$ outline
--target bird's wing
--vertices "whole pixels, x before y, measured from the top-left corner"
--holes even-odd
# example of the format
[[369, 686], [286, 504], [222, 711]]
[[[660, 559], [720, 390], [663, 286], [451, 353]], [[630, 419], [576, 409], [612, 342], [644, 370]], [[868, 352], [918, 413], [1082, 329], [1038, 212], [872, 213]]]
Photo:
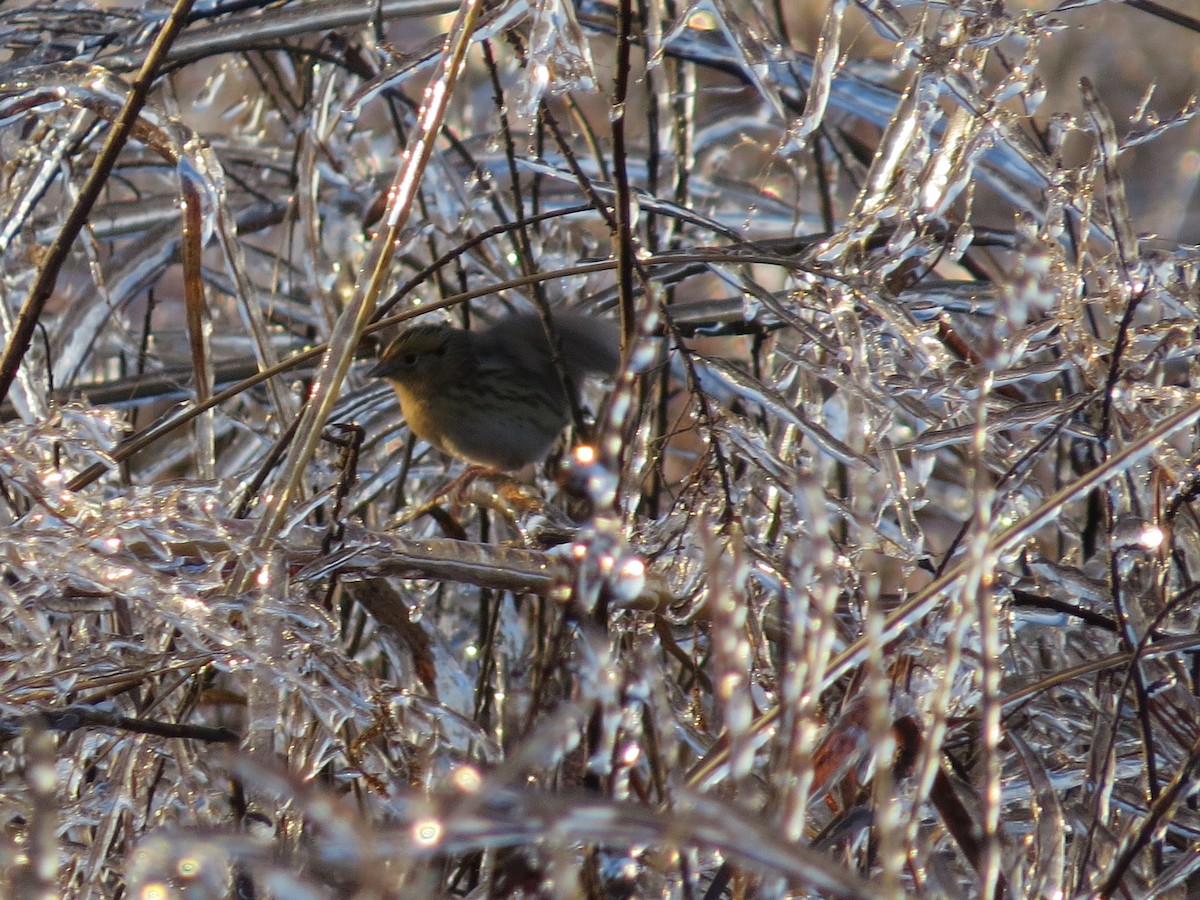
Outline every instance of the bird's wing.
[[[619, 364], [619, 337], [617, 328], [612, 321], [574, 313], [558, 311], [552, 317], [554, 328], [561, 342], [562, 358], [568, 373], [575, 382], [588, 373], [612, 375]], [[507, 317], [478, 335], [477, 353], [482, 357], [501, 353], [523, 370], [537, 377], [543, 377], [551, 371], [551, 359], [541, 320], [533, 313], [523, 313]]]

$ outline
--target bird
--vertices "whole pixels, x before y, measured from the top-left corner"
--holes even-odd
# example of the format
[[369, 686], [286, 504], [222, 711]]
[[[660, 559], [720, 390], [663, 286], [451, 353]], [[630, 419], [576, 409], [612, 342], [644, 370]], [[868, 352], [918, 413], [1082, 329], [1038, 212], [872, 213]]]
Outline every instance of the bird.
[[[442, 323], [412, 325], [389, 344], [368, 374], [385, 380], [394, 390], [410, 430], [441, 452], [471, 464], [498, 471], [514, 471], [544, 459], [571, 418], [571, 399], [554, 363], [541, 319], [534, 313], [514, 313], [481, 330], [473, 332]], [[552, 314], [552, 327], [560, 347], [560, 360], [575, 393], [586, 375], [615, 375], [620, 360], [618, 332], [614, 322], [579, 313], [559, 311]]]

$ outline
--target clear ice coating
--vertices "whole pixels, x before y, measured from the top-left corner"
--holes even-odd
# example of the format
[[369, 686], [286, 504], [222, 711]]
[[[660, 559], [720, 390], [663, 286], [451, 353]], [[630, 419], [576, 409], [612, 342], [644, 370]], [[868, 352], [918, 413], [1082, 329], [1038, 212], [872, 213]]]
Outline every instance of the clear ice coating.
[[[165, 3], [0, 4], [0, 352], [17, 365], [0, 408], [0, 896], [122, 897], [543, 895], [837, 897], [1186, 895], [1195, 877], [1197, 818], [1189, 806], [1195, 745], [1200, 394], [1196, 94], [1186, 30], [1129, 7], [1114, 26], [1081, 2], [1042, 12], [1013, 4], [741, 0], [632, 4], [577, 0], [195, 3], [112, 167], [92, 173], [165, 19]], [[474, 328], [544, 308], [581, 315], [622, 365], [570, 385], [575, 401], [547, 458], [516, 473], [467, 471], [418, 438], [371, 367], [385, 341], [413, 324]], [[566, 396], [556, 378], [535, 385], [445, 347], [435, 397], [469, 421], [482, 399], [501, 397], [505, 428], [520, 430]], [[50, 250], [73, 215], [86, 224], [58, 268]], [[388, 322], [356, 320], [369, 283]], [[536, 346], [517, 365], [559, 374]], [[300, 417], [339, 380], [326, 416]], [[11, 339], [32, 318], [30, 347]]]
[[528, 79], [517, 97], [516, 110], [522, 117], [534, 116], [546, 97], [571, 93], [588, 94], [597, 90], [599, 86], [588, 39], [577, 20], [574, 4], [568, 0], [529, 0], [530, 16], [529, 42], [524, 61]]

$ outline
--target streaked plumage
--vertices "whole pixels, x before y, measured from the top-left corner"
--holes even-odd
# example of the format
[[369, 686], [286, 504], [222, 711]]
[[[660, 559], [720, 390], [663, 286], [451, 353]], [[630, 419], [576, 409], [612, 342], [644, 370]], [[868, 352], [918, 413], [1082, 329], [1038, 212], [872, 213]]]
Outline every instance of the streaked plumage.
[[[443, 452], [469, 462], [501, 470], [515, 470], [545, 457], [570, 418], [570, 405], [552, 361], [540, 318], [529, 313], [504, 318], [486, 330], [472, 333], [443, 324], [414, 325], [393, 340], [369, 374], [386, 379], [396, 392], [403, 414], [413, 432]], [[619, 360], [617, 330], [611, 322], [562, 311], [553, 315], [554, 327], [560, 339], [562, 362], [576, 389], [587, 374], [614, 374]]]

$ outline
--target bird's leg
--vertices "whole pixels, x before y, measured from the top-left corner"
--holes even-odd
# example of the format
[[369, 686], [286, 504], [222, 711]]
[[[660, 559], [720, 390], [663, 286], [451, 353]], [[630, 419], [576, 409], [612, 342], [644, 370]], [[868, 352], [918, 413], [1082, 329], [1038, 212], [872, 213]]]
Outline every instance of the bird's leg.
[[[527, 546], [542, 544], [541, 537], [526, 532], [530, 522], [536, 523], [537, 532], [547, 528], [555, 535], [569, 523], [559, 521], [560, 515], [552, 511], [536, 487], [513, 475], [474, 464], [439, 489], [426, 502], [409, 510], [398, 519], [397, 526], [408, 524], [427, 514], [437, 522], [446, 536], [461, 540], [467, 540], [467, 532], [461, 521], [462, 506], [469, 505], [492, 511], [501, 517]], [[551, 540], [552, 545], [561, 541]]]
[[[464, 471], [438, 489], [423, 503], [410, 509], [397, 518], [397, 527], [409, 524], [428, 514], [437, 520], [448, 536], [460, 539], [466, 539], [465, 529], [458, 522], [457, 517], [461, 504], [462, 492], [468, 484], [489, 471], [485, 466], [469, 465]], [[441, 509], [441, 502], [449, 498], [451, 511]]]

